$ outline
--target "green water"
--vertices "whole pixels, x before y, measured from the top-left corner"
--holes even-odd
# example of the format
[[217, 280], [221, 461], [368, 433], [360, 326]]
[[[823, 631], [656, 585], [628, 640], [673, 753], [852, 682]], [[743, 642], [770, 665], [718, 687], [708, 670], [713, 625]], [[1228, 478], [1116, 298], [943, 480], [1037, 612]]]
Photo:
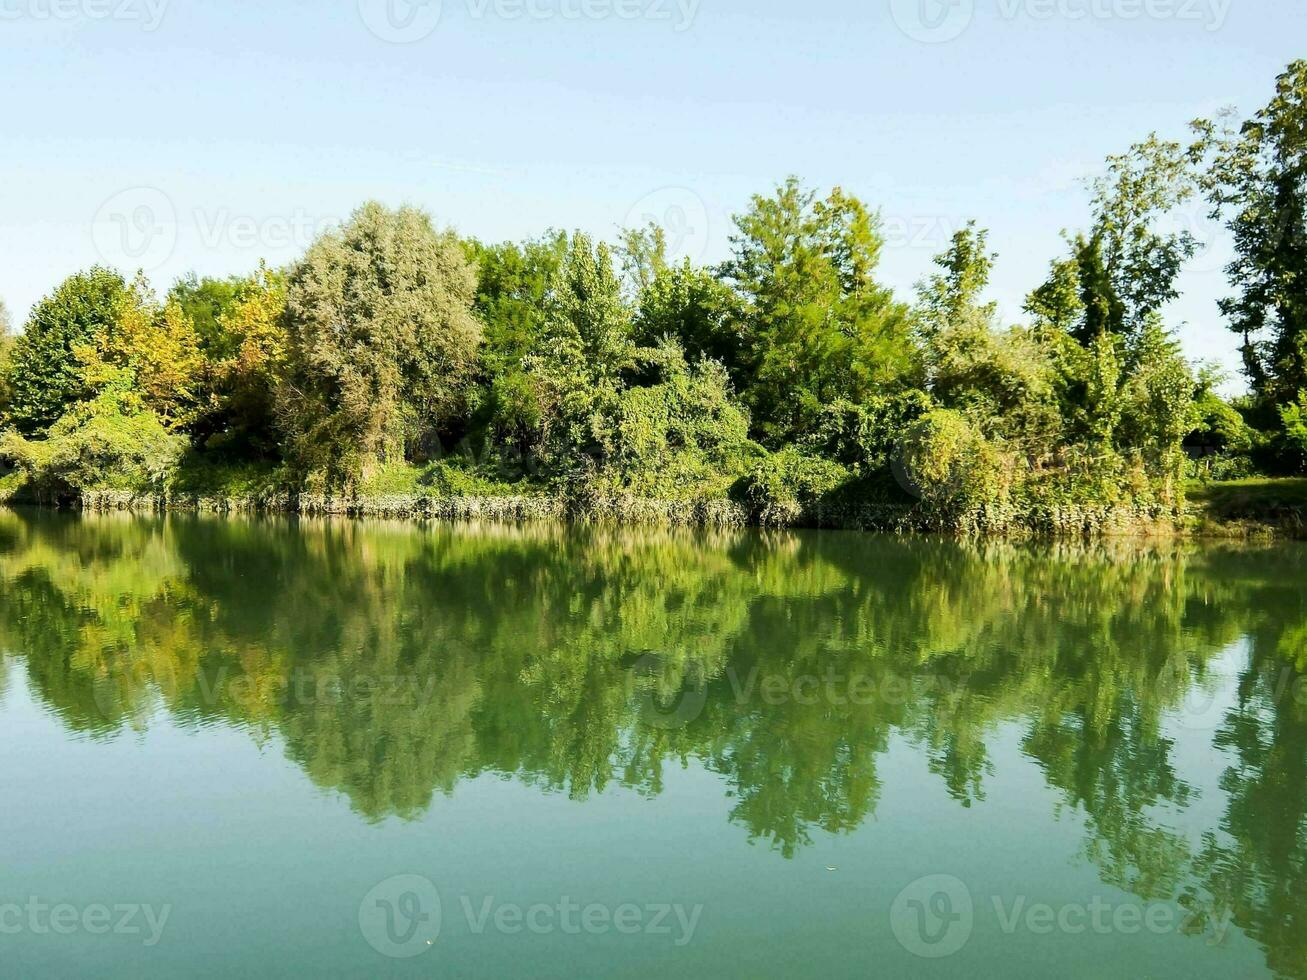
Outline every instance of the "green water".
[[673, 534], [655, 531], [66, 516], [0, 512], [0, 976], [867, 977], [1307, 976], [1307, 680], [1307, 548], [1116, 542], [1091, 547], [980, 545], [847, 534]]

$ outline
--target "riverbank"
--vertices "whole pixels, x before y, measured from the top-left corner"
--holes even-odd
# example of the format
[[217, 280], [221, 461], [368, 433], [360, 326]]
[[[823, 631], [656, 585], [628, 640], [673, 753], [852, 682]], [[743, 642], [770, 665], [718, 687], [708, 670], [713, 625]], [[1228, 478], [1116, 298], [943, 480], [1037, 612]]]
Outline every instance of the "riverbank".
[[83, 494], [78, 503], [83, 510], [95, 512], [144, 512], [257, 513], [426, 520], [563, 521], [641, 526], [700, 527], [714, 529], [756, 527], [857, 530], [893, 533], [959, 533], [964, 535], [1078, 537], [1106, 535], [1175, 535], [1183, 529], [1185, 515], [1178, 511], [1139, 508], [1066, 506], [1026, 509], [990, 507], [958, 518], [944, 518], [915, 503], [816, 501], [783, 513], [759, 513], [733, 500], [664, 500], [628, 496], [575, 499], [554, 495], [440, 495], [421, 493], [333, 495], [302, 493], [144, 495], [125, 491], [97, 491]]
[[415, 484], [409, 477], [390, 474], [346, 495], [292, 490], [271, 470], [244, 470], [236, 472], [193, 474], [159, 492], [102, 488], [56, 500], [35, 498], [15, 474], [0, 478], [0, 503], [71, 507], [93, 512], [252, 514], [365, 517], [443, 521], [480, 520], [509, 522], [554, 521], [649, 526], [728, 528], [753, 526], [861, 530], [894, 533], [951, 533], [976, 536], [1037, 537], [1155, 536], [1307, 538], [1307, 479], [1253, 479], [1190, 485], [1182, 508], [1072, 505], [990, 506], [965, 515], [941, 516], [907, 497], [872, 500], [836, 496], [760, 511], [729, 497], [667, 500], [630, 495], [570, 497], [532, 485], [469, 481], [466, 486]]
[[1200, 534], [1230, 536], [1269, 536], [1307, 538], [1307, 478], [1251, 478], [1241, 480], [1192, 485], [1187, 491], [1188, 508], [1196, 525], [1194, 530]]

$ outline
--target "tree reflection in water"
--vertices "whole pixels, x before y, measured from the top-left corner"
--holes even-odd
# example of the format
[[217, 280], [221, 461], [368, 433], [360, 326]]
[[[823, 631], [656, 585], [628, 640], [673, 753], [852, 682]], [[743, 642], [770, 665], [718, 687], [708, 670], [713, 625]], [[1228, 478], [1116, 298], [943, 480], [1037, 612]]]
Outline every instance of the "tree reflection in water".
[[[0, 513], [0, 643], [17, 657], [39, 697], [70, 728], [97, 738], [148, 725], [160, 710], [186, 726], [233, 725], [280, 742], [317, 785], [342, 792], [365, 819], [418, 816], [462, 780], [489, 771], [580, 799], [616, 784], [651, 796], [662, 792], [664, 768], [695, 760], [719, 775], [732, 797], [731, 817], [753, 839], [792, 857], [816, 831], [850, 832], [874, 814], [882, 790], [876, 764], [895, 736], [911, 742], [960, 807], [982, 800], [994, 768], [986, 746], [1000, 724], [1019, 727], [1023, 752], [1089, 828], [1084, 850], [1103, 880], [1147, 899], [1175, 897], [1195, 910], [1228, 911], [1280, 974], [1307, 973], [1307, 594], [1303, 548], [1116, 542], [1081, 545], [974, 543], [837, 534], [684, 534], [650, 530], [118, 517]], [[1187, 809], [1197, 796], [1172, 764], [1178, 738], [1199, 738], [1230, 765], [1221, 776], [1225, 815], [1196, 844], [1157, 821], [1158, 808]], [[1175, 728], [1221, 654], [1244, 642], [1235, 703], [1204, 727]]]

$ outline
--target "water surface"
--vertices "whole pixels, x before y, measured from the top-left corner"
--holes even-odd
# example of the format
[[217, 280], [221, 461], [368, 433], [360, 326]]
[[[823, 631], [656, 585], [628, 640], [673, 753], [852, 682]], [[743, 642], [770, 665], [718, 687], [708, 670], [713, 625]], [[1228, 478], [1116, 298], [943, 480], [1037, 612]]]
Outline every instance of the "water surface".
[[646, 530], [0, 514], [0, 974], [18, 976], [661, 976], [1307, 976], [1307, 549], [1121, 541], [1091, 546], [976, 544], [831, 533], [676, 534]]

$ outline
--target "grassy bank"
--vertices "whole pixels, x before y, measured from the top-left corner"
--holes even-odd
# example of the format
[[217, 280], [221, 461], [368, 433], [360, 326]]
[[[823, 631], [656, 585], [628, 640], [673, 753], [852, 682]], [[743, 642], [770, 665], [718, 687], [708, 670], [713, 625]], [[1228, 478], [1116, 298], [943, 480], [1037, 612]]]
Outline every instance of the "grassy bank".
[[668, 499], [622, 493], [574, 492], [530, 480], [498, 481], [444, 462], [421, 467], [405, 465], [381, 469], [346, 493], [294, 485], [284, 470], [266, 465], [219, 466], [208, 463], [183, 466], [160, 487], [105, 486], [53, 499], [37, 495], [18, 472], [0, 475], [0, 502], [75, 507], [92, 511], [252, 513], [355, 516], [426, 520], [575, 521], [632, 525], [724, 528], [750, 526], [826, 528], [905, 533], [945, 532], [981, 536], [1094, 537], [1113, 535], [1268, 536], [1307, 538], [1307, 478], [1245, 480], [1189, 484], [1186, 505], [1180, 509], [1077, 505], [980, 508], [964, 515], [942, 516], [902, 493], [858, 489], [795, 502], [787, 509], [762, 511], [719, 487]]
[[1241, 536], [1264, 534], [1307, 538], [1307, 478], [1251, 478], [1241, 480], [1192, 485], [1188, 490], [1189, 507], [1198, 533]]

